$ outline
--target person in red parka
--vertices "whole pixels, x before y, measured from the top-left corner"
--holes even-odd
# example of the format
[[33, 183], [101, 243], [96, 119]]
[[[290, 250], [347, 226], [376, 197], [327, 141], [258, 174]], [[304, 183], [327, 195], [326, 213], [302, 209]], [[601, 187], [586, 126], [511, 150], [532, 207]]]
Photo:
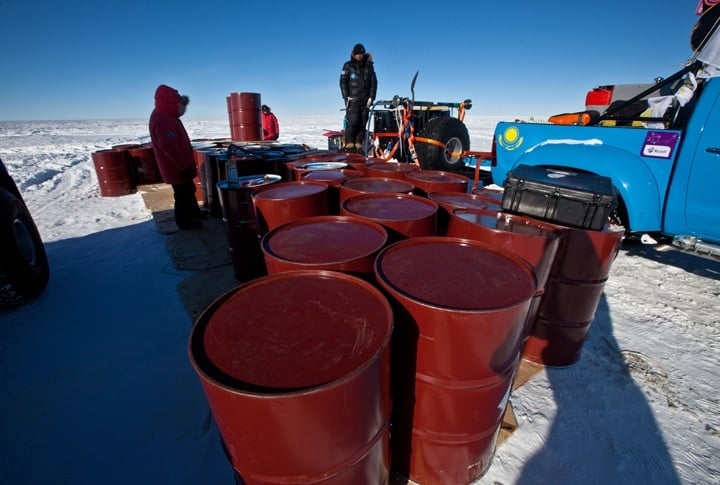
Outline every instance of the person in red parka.
[[201, 227], [201, 219], [204, 214], [200, 209], [195, 195], [196, 189], [194, 179], [197, 175], [197, 171], [191, 141], [180, 119], [185, 112], [190, 99], [186, 96], [181, 96], [177, 90], [166, 85], [160, 85], [155, 92], [155, 107], [150, 117], [149, 128], [151, 140], [158, 168], [165, 182], [172, 185], [174, 197], [174, 217], [178, 228], [182, 230]]
[[277, 118], [271, 110], [269, 106], [263, 104], [261, 107], [262, 124], [263, 136], [263, 140], [277, 140], [279, 136], [279, 124]]

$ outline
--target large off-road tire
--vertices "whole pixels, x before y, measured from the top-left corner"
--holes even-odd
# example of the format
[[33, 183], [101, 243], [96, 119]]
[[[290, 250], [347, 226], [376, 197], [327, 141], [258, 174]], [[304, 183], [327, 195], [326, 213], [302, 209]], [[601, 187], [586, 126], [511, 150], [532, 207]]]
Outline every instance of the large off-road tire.
[[451, 117], [437, 117], [428, 121], [418, 137], [435, 141], [431, 143], [416, 140], [415, 147], [421, 168], [455, 172], [459, 172], [465, 169], [462, 153], [468, 150], [470, 145], [467, 127], [459, 119]]
[[34, 221], [23, 201], [6, 190], [0, 189], [0, 307], [15, 306], [26, 303], [39, 294], [45, 287], [49, 278], [49, 266], [43, 242]]

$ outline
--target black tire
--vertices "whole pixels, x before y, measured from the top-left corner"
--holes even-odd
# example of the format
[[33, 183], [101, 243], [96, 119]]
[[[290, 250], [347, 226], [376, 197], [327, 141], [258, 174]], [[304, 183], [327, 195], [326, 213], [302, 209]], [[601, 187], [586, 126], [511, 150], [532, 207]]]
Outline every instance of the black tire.
[[45, 287], [49, 278], [49, 266], [43, 242], [34, 221], [23, 201], [4, 189], [0, 189], [0, 307], [17, 306], [26, 303], [39, 294]]
[[618, 198], [618, 206], [609, 213], [609, 222], [615, 225], [622, 226], [625, 228], [625, 233], [623, 237], [622, 243], [623, 247], [633, 243], [640, 242], [641, 234], [633, 232], [629, 224], [630, 222], [626, 207], [622, 198]]
[[441, 145], [419, 141], [416, 141], [415, 148], [421, 168], [455, 172], [460, 172], [465, 170], [462, 153], [468, 150], [470, 145], [467, 127], [459, 119], [451, 117], [437, 117], [429, 120], [418, 137], [436, 141]]

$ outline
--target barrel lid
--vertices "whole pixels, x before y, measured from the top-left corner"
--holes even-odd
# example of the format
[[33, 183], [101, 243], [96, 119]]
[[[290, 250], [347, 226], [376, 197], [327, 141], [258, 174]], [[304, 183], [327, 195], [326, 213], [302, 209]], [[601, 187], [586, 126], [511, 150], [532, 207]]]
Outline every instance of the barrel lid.
[[491, 209], [487, 210], [455, 209], [452, 214], [471, 223], [492, 229], [521, 235], [543, 237], [548, 237], [556, 233], [559, 235], [561, 233], [560, 229], [555, 227], [530, 218]]
[[493, 204], [486, 199], [473, 194], [461, 192], [433, 192], [428, 194], [428, 198], [437, 202], [438, 204], [450, 206], [456, 208], [469, 208], [486, 209], [491, 208]]
[[473, 194], [481, 196], [490, 198], [499, 202], [501, 202], [504, 194], [504, 190], [500, 189], [495, 189], [487, 187], [480, 187], [482, 188], [477, 188], [473, 190]]
[[330, 170], [314, 170], [307, 173], [301, 177], [305, 180], [316, 180], [330, 182], [334, 182], [338, 184], [348, 178], [341, 170], [337, 169]]
[[319, 170], [340, 169], [345, 168], [349, 165], [344, 162], [312, 162], [294, 166], [296, 169], [311, 170]]
[[422, 304], [459, 310], [478, 311], [502, 308], [523, 302], [532, 297], [536, 290], [535, 276], [529, 263], [513, 253], [470, 240], [443, 237], [417, 237], [398, 242], [381, 251], [375, 260], [375, 271], [379, 282]]
[[238, 181], [232, 183], [228, 180], [224, 180], [217, 183], [218, 187], [222, 189], [245, 188], [255, 188], [279, 182], [282, 178], [278, 175], [274, 174], [259, 174], [255, 175], [251, 175], [238, 177]]
[[388, 343], [392, 327], [392, 312], [388, 302], [376, 288], [358, 278], [336, 272], [303, 270], [285, 272], [259, 278], [237, 288], [209, 317], [204, 334], [204, 349], [208, 360], [223, 373], [249, 386], [280, 391], [295, 390], [322, 385], [341, 378], [364, 366]]
[[348, 158], [346, 153], [335, 152], [331, 151], [327, 151], [323, 152], [312, 152], [304, 155], [302, 158], [298, 159], [298, 162], [301, 163], [324, 162], [328, 161], [347, 162]]
[[304, 197], [318, 194], [329, 189], [326, 183], [318, 181], [290, 181], [275, 184], [259, 190], [253, 194], [254, 198], [259, 199], [284, 200]]
[[343, 209], [350, 213], [378, 220], [409, 221], [422, 219], [432, 216], [437, 213], [438, 205], [433, 201], [419, 196], [408, 194], [382, 193], [367, 193], [350, 197], [342, 202]]
[[378, 224], [360, 217], [346, 216], [319, 216], [304, 218], [278, 227], [270, 231], [262, 240], [263, 250], [280, 258], [298, 263], [317, 264], [351, 261], [376, 253], [386, 244], [388, 237], [386, 230]]
[[358, 177], [344, 181], [341, 185], [349, 189], [361, 192], [382, 192], [405, 193], [410, 193], [415, 189], [414, 185], [404, 180], [380, 177]]
[[420, 167], [417, 165], [409, 163], [389, 162], [375, 162], [368, 165], [368, 167], [374, 170], [395, 171], [400, 172], [419, 171]]
[[423, 170], [421, 171], [415, 171], [407, 173], [407, 177], [412, 180], [418, 180], [430, 182], [457, 183], [467, 183], [470, 179], [463, 175], [451, 172], [431, 170]]

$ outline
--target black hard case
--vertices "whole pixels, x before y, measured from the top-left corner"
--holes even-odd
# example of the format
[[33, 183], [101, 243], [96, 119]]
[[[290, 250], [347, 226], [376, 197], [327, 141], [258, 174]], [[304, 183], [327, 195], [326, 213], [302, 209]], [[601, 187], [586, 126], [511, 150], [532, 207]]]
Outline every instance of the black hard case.
[[504, 190], [501, 207], [508, 212], [529, 216], [567, 226], [592, 230], [601, 230], [607, 221], [610, 213], [617, 205], [617, 196], [610, 178], [570, 169], [558, 169], [520, 164], [509, 172], [503, 184]]

